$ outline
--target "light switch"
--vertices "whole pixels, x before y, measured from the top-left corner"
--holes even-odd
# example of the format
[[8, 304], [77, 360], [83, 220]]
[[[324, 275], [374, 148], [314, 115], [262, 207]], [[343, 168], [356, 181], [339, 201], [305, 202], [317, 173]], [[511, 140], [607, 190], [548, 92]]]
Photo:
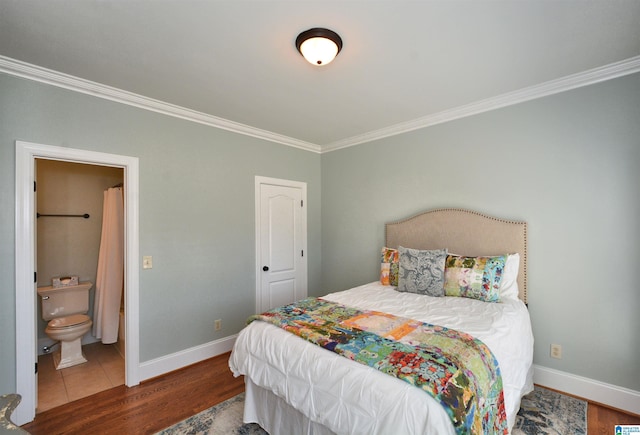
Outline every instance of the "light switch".
[[143, 269], [152, 269], [153, 265], [152, 264], [152, 256], [143, 256]]

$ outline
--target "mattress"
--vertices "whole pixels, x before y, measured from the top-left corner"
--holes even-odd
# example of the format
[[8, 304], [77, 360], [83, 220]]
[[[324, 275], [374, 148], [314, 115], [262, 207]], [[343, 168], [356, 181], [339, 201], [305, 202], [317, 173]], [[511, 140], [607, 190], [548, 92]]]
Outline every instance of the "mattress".
[[[275, 326], [256, 320], [242, 330], [236, 341], [229, 363], [235, 376], [244, 375], [256, 386], [271, 392], [310, 420], [337, 434], [372, 434], [407, 433], [454, 434], [454, 429], [444, 409], [427, 393], [400, 380], [316, 346]], [[434, 297], [398, 292], [392, 287], [375, 282], [348, 290], [323, 296], [326, 300], [366, 310], [375, 310], [459, 330], [480, 339], [491, 349], [499, 364], [502, 376], [508, 425], [513, 426], [522, 396], [533, 390], [532, 374], [533, 338], [527, 307], [518, 299], [507, 299], [497, 303], [488, 303], [472, 299], [452, 297]]]

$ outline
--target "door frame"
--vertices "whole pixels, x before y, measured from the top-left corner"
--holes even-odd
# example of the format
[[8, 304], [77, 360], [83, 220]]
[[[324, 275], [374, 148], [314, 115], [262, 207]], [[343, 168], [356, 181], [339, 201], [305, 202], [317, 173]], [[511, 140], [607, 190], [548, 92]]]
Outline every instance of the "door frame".
[[[261, 281], [262, 272], [261, 255], [261, 185], [271, 185], [301, 189], [302, 200], [304, 204], [301, 219], [303, 252], [308, 253], [307, 244], [307, 183], [303, 182], [259, 176], [255, 176], [255, 241], [256, 245], [255, 258], [255, 313], [261, 312], [261, 300], [262, 296]], [[303, 262], [302, 279], [305, 284], [306, 293], [308, 294], [308, 255], [304, 255]]]
[[36, 213], [34, 195], [35, 159], [57, 160], [83, 164], [118, 167], [124, 169], [125, 240], [125, 385], [132, 386], [139, 384], [139, 178], [138, 157], [133, 157], [19, 141], [16, 141], [15, 192], [16, 199], [15, 220], [16, 345], [16, 392], [22, 396], [22, 401], [11, 417], [19, 426], [35, 419], [37, 389], [35, 366], [37, 362], [36, 297], [34, 278], [35, 264], [35, 217]]

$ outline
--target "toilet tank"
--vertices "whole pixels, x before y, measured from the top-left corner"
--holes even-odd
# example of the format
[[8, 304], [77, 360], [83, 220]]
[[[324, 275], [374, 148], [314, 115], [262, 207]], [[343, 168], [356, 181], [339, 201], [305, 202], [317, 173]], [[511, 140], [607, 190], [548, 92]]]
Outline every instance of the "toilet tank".
[[84, 314], [88, 312], [89, 306], [89, 289], [94, 285], [90, 282], [82, 282], [75, 286], [55, 287], [50, 286], [42, 287], [38, 287], [37, 292], [41, 299], [42, 304], [42, 316], [44, 320], [49, 320], [60, 317], [76, 314]]

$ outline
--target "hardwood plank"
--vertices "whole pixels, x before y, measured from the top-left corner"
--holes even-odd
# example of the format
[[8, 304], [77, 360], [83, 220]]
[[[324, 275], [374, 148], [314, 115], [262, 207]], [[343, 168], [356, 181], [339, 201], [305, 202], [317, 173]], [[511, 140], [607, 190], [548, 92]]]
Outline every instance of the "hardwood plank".
[[243, 377], [234, 378], [228, 367], [229, 352], [213, 358], [145, 382], [135, 387], [119, 386], [38, 414], [33, 422], [27, 424], [22, 427], [34, 435], [45, 434], [83, 434], [90, 433], [113, 434], [148, 434], [156, 432], [236, 395], [245, 390]]
[[614, 429], [616, 425], [640, 425], [640, 415], [634, 415], [618, 410], [607, 407], [590, 401], [588, 405], [587, 426], [589, 435], [610, 435], [615, 433]]

